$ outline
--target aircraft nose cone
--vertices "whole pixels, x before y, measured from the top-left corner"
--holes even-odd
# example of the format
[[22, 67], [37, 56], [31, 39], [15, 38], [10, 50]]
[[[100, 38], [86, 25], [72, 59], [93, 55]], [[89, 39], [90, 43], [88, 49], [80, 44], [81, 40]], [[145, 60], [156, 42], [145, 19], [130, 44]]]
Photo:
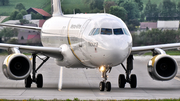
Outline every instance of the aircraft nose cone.
[[[101, 51], [100, 51], [102, 54], [102, 62], [104, 65], [108, 65], [113, 66], [118, 65], [124, 61], [126, 59], [130, 52], [130, 44], [126, 41], [124, 40], [123, 42], [123, 36], [121, 40], [120, 37], [112, 37], [113, 38], [111, 38], [106, 39], [105, 37], [103, 42], [102, 42]], [[108, 36], [110, 37], [112, 36]], [[110, 39], [112, 40], [109, 40]]]

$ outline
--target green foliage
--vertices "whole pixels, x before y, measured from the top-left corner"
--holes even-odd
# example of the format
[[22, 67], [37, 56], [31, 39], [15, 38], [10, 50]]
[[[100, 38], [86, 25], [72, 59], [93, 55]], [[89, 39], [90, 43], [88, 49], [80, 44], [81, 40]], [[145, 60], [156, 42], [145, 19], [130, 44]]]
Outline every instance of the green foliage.
[[111, 5], [110, 10], [109, 12], [114, 15], [115, 15], [125, 21], [127, 20], [126, 16], [127, 18], [127, 11], [122, 7], [116, 6], [112, 6]]
[[19, 12], [16, 10], [12, 12], [9, 19], [12, 20], [16, 20], [16, 17]]
[[13, 38], [13, 39], [8, 40], [6, 43], [13, 44], [17, 44], [18, 42], [18, 40]]
[[[160, 11], [161, 16], [166, 17], [174, 17], [175, 14], [176, 16], [176, 3], [170, 0], [164, 0], [162, 5], [161, 12]], [[165, 18], [164, 20], [166, 20]]]
[[[51, 4], [49, 2], [52, 0], [6, 0], [4, 1], [9, 1], [9, 2], [8, 6], [1, 6], [1, 2], [0, 5], [0, 16], [3, 16], [1, 15], [6, 16], [11, 16], [9, 15], [13, 12], [16, 5], [16, 4], [21, 3], [27, 8], [25, 9], [29, 9], [30, 7], [39, 8], [43, 8], [43, 9], [47, 7], [45, 5], [52, 7], [51, 6]], [[51, 7], [50, 9], [49, 7], [50, 11], [51, 11]], [[46, 9], [44, 10], [48, 11]]]
[[6, 42], [12, 38], [13, 37], [17, 36], [18, 32], [18, 30], [14, 28], [15, 29], [11, 28], [4, 28], [4, 29], [0, 31], [0, 39], [1, 41], [3, 37], [4, 42]]
[[23, 19], [23, 15], [19, 12], [16, 16], [15, 20], [16, 19]]
[[25, 6], [21, 3], [18, 3], [15, 8], [16, 10], [17, 8], [20, 12], [22, 10], [26, 10]]
[[30, 22], [29, 21], [24, 19], [20, 19], [19, 21], [21, 25], [25, 24], [29, 24]]
[[31, 12], [32, 19], [43, 19], [43, 16], [38, 13], [36, 14], [33, 12]]
[[9, 0], [0, 0], [0, 4], [4, 6], [9, 4]]
[[144, 6], [142, 1], [140, 0], [135, 0], [135, 1], [138, 5], [139, 11], [142, 11]]
[[[106, 12], [109, 12], [110, 7], [114, 6], [118, 6], [117, 5], [114, 1], [108, 1], [104, 2], [104, 5]], [[112, 12], [111, 13], [112, 15]]]
[[43, 19], [43, 16], [38, 13], [36, 15], [36, 19]]
[[147, 4], [146, 5], [144, 12], [144, 15], [145, 13], [146, 17], [150, 17], [146, 19], [149, 20], [151, 21], [152, 20], [158, 20], [158, 16], [159, 12], [157, 5], [158, 4], [153, 4], [152, 5], [151, 0], [149, 0]]
[[19, 12], [23, 15], [27, 15], [28, 14], [26, 10], [23, 9]]
[[72, 101], [81, 101], [77, 98], [73, 98], [75, 99]]
[[76, 8], [75, 11], [75, 13], [81, 13], [81, 10]]
[[177, 31], [173, 30], [164, 30], [164, 31], [157, 29], [151, 29], [153, 30], [149, 30], [145, 32], [141, 32], [140, 35], [135, 34], [131, 35], [133, 36], [133, 42], [134, 46], [138, 46], [151, 45], [162, 44], [173, 43], [180, 42], [180, 30]]
[[119, 6], [123, 7], [124, 7], [124, 8], [127, 12], [127, 14], [128, 20], [132, 19], [136, 19], [139, 18], [140, 15], [137, 3], [136, 3], [132, 1], [126, 1]]

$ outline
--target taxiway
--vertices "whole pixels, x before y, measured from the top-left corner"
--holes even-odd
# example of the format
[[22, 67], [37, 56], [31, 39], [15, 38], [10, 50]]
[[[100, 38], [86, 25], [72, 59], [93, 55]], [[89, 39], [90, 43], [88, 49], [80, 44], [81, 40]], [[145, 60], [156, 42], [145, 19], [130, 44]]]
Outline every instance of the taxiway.
[[[149, 75], [147, 69], [147, 63], [151, 57], [149, 56], [141, 57], [143, 56], [135, 56], [134, 59], [134, 69], [132, 73], [137, 75], [137, 88], [135, 89], [131, 89], [129, 85], [130, 84], [126, 84], [126, 88], [122, 89], [118, 89], [118, 75], [120, 74], [124, 74], [125, 72], [121, 66], [117, 66], [113, 68], [110, 74], [108, 73], [109, 79], [108, 77], [108, 81], [111, 81], [112, 87], [112, 88], [111, 92], [105, 92], [107, 91], [101, 92], [99, 90], [99, 83], [102, 79], [101, 74], [98, 69], [70, 69], [64, 68], [63, 71], [63, 87], [62, 91], [58, 91], [58, 85], [59, 73], [60, 67], [57, 66], [52, 58], [48, 60], [45, 64], [38, 72], [43, 74], [44, 78], [44, 87], [41, 89], [37, 89], [35, 84], [32, 85], [32, 88], [28, 89], [27, 90], [24, 86], [24, 81], [12, 81], [7, 79], [2, 72], [1, 68], [0, 71], [0, 99], [16, 99], [20, 100], [27, 99], [43, 99], [47, 100], [52, 99], [71, 99], [78, 98], [82, 100], [95, 100], [102, 99], [100, 100], [114, 99], [118, 100], [127, 99], [163, 99], [167, 98], [169, 99], [180, 98], [180, 80], [178, 76], [180, 73], [179, 71], [178, 74], [176, 78], [170, 81], [162, 82], [153, 80]], [[180, 56], [175, 56], [175, 58], [178, 62], [179, 65], [180, 63]], [[5, 57], [6, 56], [0, 56], [0, 62], [2, 62]], [[39, 59], [36, 63], [40, 63]]]

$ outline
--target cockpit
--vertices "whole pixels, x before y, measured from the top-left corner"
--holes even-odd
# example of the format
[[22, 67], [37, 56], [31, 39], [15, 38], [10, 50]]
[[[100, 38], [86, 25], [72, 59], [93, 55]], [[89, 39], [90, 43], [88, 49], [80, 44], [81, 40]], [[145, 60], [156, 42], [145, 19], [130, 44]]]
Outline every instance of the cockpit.
[[129, 31], [125, 28], [113, 28], [115, 29], [107, 28], [93, 28], [90, 33], [89, 35], [100, 35], [98, 34], [103, 35], [130, 35]]

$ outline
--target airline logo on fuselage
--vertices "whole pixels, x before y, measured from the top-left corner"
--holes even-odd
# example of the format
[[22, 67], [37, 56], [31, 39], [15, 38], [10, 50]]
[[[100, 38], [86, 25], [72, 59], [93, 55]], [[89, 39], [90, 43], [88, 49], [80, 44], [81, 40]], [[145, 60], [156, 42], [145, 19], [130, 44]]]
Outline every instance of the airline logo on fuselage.
[[70, 28], [73, 29], [80, 29], [81, 27], [81, 25], [80, 24], [76, 25], [74, 25], [72, 24]]

